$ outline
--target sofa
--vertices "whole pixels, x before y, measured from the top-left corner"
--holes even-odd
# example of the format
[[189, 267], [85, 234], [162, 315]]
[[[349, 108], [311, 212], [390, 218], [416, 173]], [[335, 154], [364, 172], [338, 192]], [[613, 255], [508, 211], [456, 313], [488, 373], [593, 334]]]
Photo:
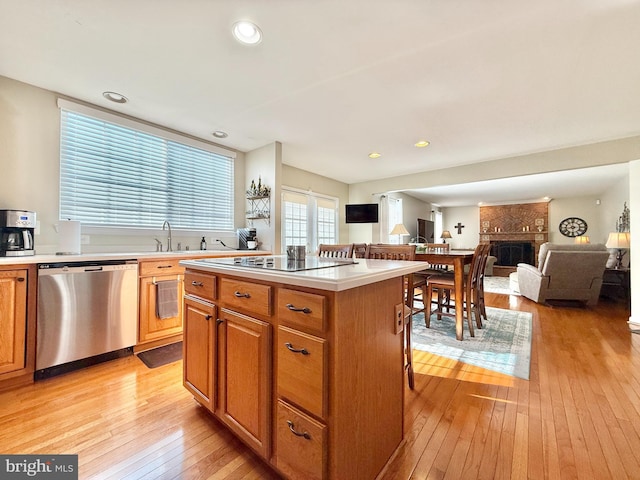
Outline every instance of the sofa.
[[538, 303], [544, 303], [549, 300], [573, 300], [585, 302], [587, 306], [597, 304], [602, 284], [602, 280], [609, 253], [604, 244], [554, 244], [546, 242], [540, 246], [538, 258], [538, 267], [523, 263], [517, 264], [517, 271], [511, 274], [510, 283], [521, 295]]

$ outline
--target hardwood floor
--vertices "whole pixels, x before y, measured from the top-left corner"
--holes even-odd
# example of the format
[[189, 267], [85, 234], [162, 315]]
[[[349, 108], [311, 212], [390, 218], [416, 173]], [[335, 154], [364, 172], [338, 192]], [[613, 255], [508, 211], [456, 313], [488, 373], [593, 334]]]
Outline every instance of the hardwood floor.
[[[529, 381], [503, 375], [420, 352], [415, 353], [416, 390], [406, 390], [405, 441], [380, 477], [385, 480], [441, 478], [532, 479], [609, 479], [640, 478], [640, 335], [630, 334], [626, 322], [630, 313], [623, 306], [603, 299], [598, 306], [590, 309], [544, 307], [518, 297], [486, 293], [487, 305], [533, 312], [531, 377]], [[181, 362], [150, 370], [135, 357], [127, 357], [0, 394], [0, 453], [78, 453], [81, 479], [179, 479], [204, 478], [229, 479], [269, 479], [278, 477], [202, 408], [197, 405], [181, 384]]]

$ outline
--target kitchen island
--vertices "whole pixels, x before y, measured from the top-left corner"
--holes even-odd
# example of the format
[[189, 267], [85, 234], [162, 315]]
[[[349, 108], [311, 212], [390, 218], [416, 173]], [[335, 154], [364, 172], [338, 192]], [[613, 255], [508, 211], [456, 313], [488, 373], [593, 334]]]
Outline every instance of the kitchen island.
[[426, 268], [427, 264], [419, 262], [356, 259], [354, 263], [337, 262], [331, 258], [324, 264], [316, 257], [308, 257], [304, 263], [292, 265], [283, 257], [267, 257], [263, 263], [216, 259], [189, 260], [180, 262], [185, 269], [184, 326], [184, 385], [200, 403], [281, 474], [288, 478], [373, 479], [380, 473], [403, 439], [404, 363], [403, 276]]

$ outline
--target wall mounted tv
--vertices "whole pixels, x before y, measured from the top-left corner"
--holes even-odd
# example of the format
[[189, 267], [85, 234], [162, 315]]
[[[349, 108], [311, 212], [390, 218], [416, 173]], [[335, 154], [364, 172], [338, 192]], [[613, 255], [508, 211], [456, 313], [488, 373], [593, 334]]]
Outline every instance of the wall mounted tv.
[[379, 219], [378, 214], [378, 203], [373, 203], [369, 204], [345, 204], [345, 223], [378, 223]]

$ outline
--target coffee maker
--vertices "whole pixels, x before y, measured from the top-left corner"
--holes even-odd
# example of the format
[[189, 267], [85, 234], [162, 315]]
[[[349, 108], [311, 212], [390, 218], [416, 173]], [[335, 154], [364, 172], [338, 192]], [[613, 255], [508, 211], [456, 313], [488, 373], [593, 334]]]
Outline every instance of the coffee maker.
[[[238, 236], [238, 248], [241, 250], [255, 250], [257, 246], [256, 228], [241, 228], [237, 230]], [[252, 241], [254, 243], [248, 243]]]
[[36, 216], [35, 212], [19, 210], [0, 210], [0, 256], [5, 257], [11, 257], [35, 255], [34, 240], [34, 231], [36, 224]]

